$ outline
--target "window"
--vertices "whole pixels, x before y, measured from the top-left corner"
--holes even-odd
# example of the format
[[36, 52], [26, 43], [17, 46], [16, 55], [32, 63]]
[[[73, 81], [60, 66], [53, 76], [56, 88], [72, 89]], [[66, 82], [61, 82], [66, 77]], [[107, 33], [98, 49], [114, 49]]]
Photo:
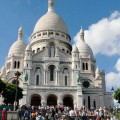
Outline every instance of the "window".
[[44, 32], [43, 35], [47, 35], [47, 32]]
[[96, 101], [94, 99], [93, 104], [93, 106], [96, 110]]
[[61, 36], [64, 37], [66, 36], [62, 34]]
[[54, 33], [53, 32], [49, 32], [49, 35], [53, 35]]
[[37, 35], [38, 37], [41, 36], [41, 33]]
[[67, 76], [65, 76], [65, 86], [67, 86]]
[[82, 70], [88, 70], [88, 63], [83, 63], [82, 66]]
[[60, 36], [60, 34], [58, 33], [55, 34], [58, 36]]
[[56, 68], [52, 65], [49, 67], [50, 71], [50, 81], [54, 81], [54, 68]]
[[67, 39], [68, 39], [67, 35], [66, 38]]
[[39, 85], [39, 75], [37, 75], [36, 78], [36, 85]]
[[77, 70], [77, 66], [76, 64], [76, 68]]
[[35, 72], [35, 85], [40, 85], [41, 75], [41, 71], [40, 67], [36, 67]]
[[37, 48], [37, 52], [41, 51], [40, 50], [40, 48]]
[[86, 63], [86, 70], [88, 70], [88, 63]]
[[33, 54], [35, 54], [35, 50], [33, 50]]
[[16, 64], [17, 64], [15, 60], [14, 64], [14, 68], [16, 68]]
[[20, 68], [20, 61], [18, 61], [17, 68]]
[[85, 64], [83, 63], [82, 65], [82, 69], [85, 70]]

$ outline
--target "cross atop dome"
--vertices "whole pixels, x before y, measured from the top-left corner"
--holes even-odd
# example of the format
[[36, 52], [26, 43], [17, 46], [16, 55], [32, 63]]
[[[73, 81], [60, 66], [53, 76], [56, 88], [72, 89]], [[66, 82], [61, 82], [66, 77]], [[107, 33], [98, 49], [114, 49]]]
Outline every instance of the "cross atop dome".
[[54, 11], [54, 0], [48, 0], [48, 11]]

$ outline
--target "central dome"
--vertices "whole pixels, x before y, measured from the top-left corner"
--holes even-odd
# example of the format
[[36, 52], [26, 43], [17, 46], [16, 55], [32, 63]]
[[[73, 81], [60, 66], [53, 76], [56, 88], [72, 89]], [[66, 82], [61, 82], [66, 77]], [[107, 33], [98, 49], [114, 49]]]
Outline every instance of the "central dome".
[[34, 33], [45, 30], [49, 30], [50, 29], [62, 32], [68, 34], [68, 31], [66, 26], [63, 20], [53, 11], [49, 11], [39, 19], [35, 26], [33, 33]]
[[69, 35], [68, 32], [67, 28], [63, 20], [55, 13], [54, 8], [54, 0], [48, 0], [48, 9], [47, 13], [40, 18], [37, 22], [33, 31], [33, 34], [37, 32], [43, 31], [46, 30], [53, 30], [65, 33], [65, 34]]

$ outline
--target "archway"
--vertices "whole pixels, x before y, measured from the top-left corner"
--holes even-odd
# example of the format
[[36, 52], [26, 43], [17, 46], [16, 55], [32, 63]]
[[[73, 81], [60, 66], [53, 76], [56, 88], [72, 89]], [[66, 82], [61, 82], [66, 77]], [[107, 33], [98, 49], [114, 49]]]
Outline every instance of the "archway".
[[68, 95], [66, 95], [63, 99], [63, 104], [64, 106], [68, 106], [72, 108], [73, 108], [73, 100], [72, 96]]
[[47, 101], [47, 105], [52, 106], [58, 105], [57, 104], [57, 96], [53, 94], [52, 94], [48, 96]]
[[41, 105], [41, 99], [40, 95], [36, 94], [34, 94], [33, 96], [32, 94], [31, 101], [31, 106], [37, 106]]

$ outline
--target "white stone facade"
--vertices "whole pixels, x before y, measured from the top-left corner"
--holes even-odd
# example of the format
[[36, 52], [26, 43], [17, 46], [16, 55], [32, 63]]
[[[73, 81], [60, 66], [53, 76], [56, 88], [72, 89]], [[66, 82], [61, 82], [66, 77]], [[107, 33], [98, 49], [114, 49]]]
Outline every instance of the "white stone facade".
[[[22, 39], [22, 28], [19, 29], [18, 34], [18, 40], [12, 45], [10, 49], [4, 65], [0, 72], [1, 78], [7, 82], [12, 82], [15, 78], [14, 72], [18, 71], [23, 73], [19, 79], [19, 86], [25, 90], [23, 92], [24, 96], [22, 100], [21, 104], [30, 104], [35, 106], [45, 104], [51, 105], [62, 104], [73, 107], [74, 105], [81, 106], [85, 105], [87, 108], [93, 107], [97, 108], [102, 107], [108, 107], [113, 106], [112, 94], [106, 92], [105, 77], [105, 72], [98, 69], [100, 68], [96, 68], [96, 61], [94, 57], [91, 49], [84, 39], [84, 32], [81, 27], [80, 34], [80, 40], [79, 44], [71, 46], [70, 41], [71, 39], [66, 26], [63, 20], [55, 13], [54, 8], [54, 0], [48, 0], [48, 9], [47, 13], [40, 18], [36, 24], [32, 34], [31, 39], [29, 45], [25, 45]], [[80, 70], [80, 75], [81, 79], [79, 83], [77, 82], [76, 77]], [[28, 79], [24, 80], [27, 75]]]

